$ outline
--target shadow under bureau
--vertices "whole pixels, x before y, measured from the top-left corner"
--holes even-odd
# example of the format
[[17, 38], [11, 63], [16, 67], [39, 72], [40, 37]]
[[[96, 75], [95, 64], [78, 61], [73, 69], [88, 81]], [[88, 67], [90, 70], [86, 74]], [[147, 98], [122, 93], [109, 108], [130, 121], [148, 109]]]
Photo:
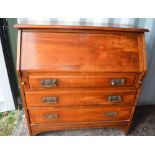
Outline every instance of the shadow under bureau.
[[127, 134], [131, 123], [140, 89], [146, 70], [146, 55], [144, 32], [148, 31], [147, 29], [135, 28], [106, 27], [86, 26], [47, 25], [37, 25], [22, 24], [14, 26], [18, 29], [18, 44], [17, 69], [22, 99], [29, 128], [30, 135], [35, 135], [41, 132], [56, 130], [76, 129], [85, 128], [100, 128], [109, 127], [121, 128]]

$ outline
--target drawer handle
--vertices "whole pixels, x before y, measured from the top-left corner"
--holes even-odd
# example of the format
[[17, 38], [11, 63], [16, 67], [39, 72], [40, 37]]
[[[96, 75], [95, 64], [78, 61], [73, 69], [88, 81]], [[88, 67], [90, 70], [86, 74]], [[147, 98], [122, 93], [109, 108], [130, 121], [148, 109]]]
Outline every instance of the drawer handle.
[[49, 120], [55, 120], [59, 118], [59, 114], [55, 113], [51, 114], [45, 114], [44, 117]]
[[115, 118], [116, 117], [118, 113], [116, 112], [105, 112], [105, 116], [108, 117]]
[[108, 97], [108, 101], [113, 102], [121, 102], [122, 101], [122, 97], [118, 95], [109, 95]]
[[124, 85], [125, 81], [125, 79], [112, 79], [111, 81], [111, 85], [114, 86], [120, 86]]
[[55, 79], [47, 79], [45, 80], [41, 80], [41, 86], [47, 88], [57, 87], [56, 86], [56, 84], [57, 80]]
[[51, 104], [57, 104], [58, 102], [58, 97], [43, 97], [42, 100], [44, 103]]

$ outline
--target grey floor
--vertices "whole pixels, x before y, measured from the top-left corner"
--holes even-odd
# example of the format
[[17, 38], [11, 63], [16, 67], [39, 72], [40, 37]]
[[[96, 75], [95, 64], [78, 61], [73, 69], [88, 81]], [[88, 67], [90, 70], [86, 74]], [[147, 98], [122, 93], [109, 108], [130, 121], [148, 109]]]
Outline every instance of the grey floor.
[[[132, 125], [129, 132], [128, 136], [154, 136], [155, 134], [155, 106], [138, 106], [135, 113]], [[124, 136], [124, 133], [121, 131], [123, 130], [117, 129], [104, 128], [100, 129], [86, 129], [76, 130], [58, 131], [53, 131], [39, 134], [39, 136]], [[23, 136], [28, 136], [28, 130], [27, 126], [26, 121], [24, 118], [23, 120], [20, 127], [17, 134], [17, 132], [16, 131], [16, 135]]]

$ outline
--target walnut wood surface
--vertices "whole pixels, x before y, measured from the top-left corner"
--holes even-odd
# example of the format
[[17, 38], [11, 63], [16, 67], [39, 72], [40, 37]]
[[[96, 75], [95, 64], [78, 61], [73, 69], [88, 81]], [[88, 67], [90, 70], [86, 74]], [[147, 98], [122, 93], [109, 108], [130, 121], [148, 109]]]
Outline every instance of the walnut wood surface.
[[57, 23], [48, 23], [37, 25], [36, 23], [35, 25], [29, 22], [25, 22], [27, 23], [19, 24], [14, 25], [15, 28], [22, 29], [55, 29], [53, 30], [59, 29], [63, 29], [65, 31], [66, 29], [73, 30], [71, 29], [76, 30], [90, 30], [88, 31], [92, 30], [109, 31], [121, 31], [138, 32], [149, 32], [149, 30], [147, 29], [135, 27], [127, 25], [121, 25], [121, 27], [118, 23], [116, 26], [116, 24], [111, 27], [103, 24], [103, 26], [95, 26], [83, 25], [82, 23], [78, 23], [80, 24], [76, 26], [74, 25], [61, 25]]
[[[29, 87], [34, 89], [38, 88], [42, 88], [41, 84], [41, 80], [48, 79], [56, 79], [56, 88], [75, 88], [86, 87], [84, 88], [91, 87], [117, 87], [115, 88], [124, 87], [133, 87], [135, 86], [136, 74], [120, 75], [121, 74], [109, 75], [103, 75], [105, 74], [96, 75], [95, 73], [91, 75], [89, 74], [82, 75], [76, 74], [73, 75], [68, 73], [68, 74], [65, 73], [61, 75], [57, 74], [43, 74], [39, 73], [41, 74], [32, 74], [28, 76], [29, 80]], [[123, 85], [119, 86], [113, 86], [112, 84], [112, 80], [114, 79], [125, 79], [125, 81]]]
[[[34, 108], [29, 109], [30, 120], [32, 124], [42, 124], [58, 122], [84, 122], [103, 121], [108, 121], [125, 120], [129, 120], [131, 111], [132, 108], [130, 107], [98, 107], [92, 106], [94, 107], [73, 107], [53, 108], [49, 107], [41, 108]], [[48, 119], [44, 116], [50, 114], [58, 114], [58, 118], [56, 119]], [[110, 117], [106, 116], [106, 112], [115, 112], [117, 113], [116, 117]]]
[[67, 33], [57, 33], [35, 32], [22, 32], [22, 39], [21, 51], [22, 49], [21, 58], [21, 70], [46, 70], [54, 72], [68, 71], [89, 72], [140, 72], [139, 53], [140, 53], [139, 49], [143, 48], [138, 46], [142, 45], [138, 41], [138, 37], [142, 37], [137, 34], [111, 34], [89, 34]]
[[[136, 94], [136, 90], [115, 90], [95, 91], [91, 90], [79, 91], [78, 90], [76, 91], [64, 90], [66, 91], [58, 90], [55, 90], [51, 91], [26, 91], [25, 94], [27, 105], [29, 107], [37, 107], [42, 106], [47, 107], [60, 106], [77, 106], [84, 105], [82, 106], [89, 105], [133, 105], [135, 98]], [[123, 101], [118, 102], [114, 102], [108, 101], [108, 96], [110, 96], [111, 95], [116, 95], [121, 96], [122, 100]], [[57, 102], [54, 104], [44, 103], [43, 100], [44, 97], [57, 97]]]
[[123, 130], [124, 134], [128, 135], [126, 134], [128, 133], [131, 122], [129, 121], [112, 121], [110, 122], [82, 122], [78, 123], [80, 122], [74, 123], [76, 122], [72, 123], [52, 123], [52, 125], [46, 124], [41, 125], [31, 124], [32, 134], [30, 135], [34, 135], [32, 136], [39, 134], [39, 133], [43, 133], [48, 131], [59, 130], [64, 130], [79, 129], [96, 128], [119, 128]]

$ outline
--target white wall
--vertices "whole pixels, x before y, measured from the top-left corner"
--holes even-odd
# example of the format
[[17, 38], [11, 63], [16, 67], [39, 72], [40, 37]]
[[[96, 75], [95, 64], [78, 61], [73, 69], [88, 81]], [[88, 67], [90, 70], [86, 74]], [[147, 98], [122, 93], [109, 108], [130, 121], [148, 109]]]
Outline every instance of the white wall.
[[0, 42], [0, 112], [8, 111], [12, 110], [16, 110], [15, 109], [14, 103], [11, 90], [10, 86], [7, 72], [5, 63], [4, 58], [3, 52], [2, 50], [1, 39]]

